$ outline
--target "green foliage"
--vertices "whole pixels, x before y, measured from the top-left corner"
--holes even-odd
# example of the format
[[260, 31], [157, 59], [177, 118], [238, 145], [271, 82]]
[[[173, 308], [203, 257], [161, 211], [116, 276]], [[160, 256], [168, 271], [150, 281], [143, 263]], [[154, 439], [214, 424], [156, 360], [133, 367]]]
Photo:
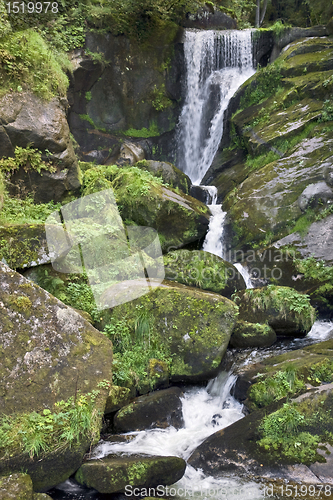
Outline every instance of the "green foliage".
[[324, 294], [333, 291], [333, 266], [327, 266], [323, 260], [318, 261], [313, 257], [305, 259], [294, 259], [294, 263], [298, 272], [304, 274], [304, 280], [313, 280], [323, 284], [316, 289], [316, 293], [320, 294]]
[[160, 134], [156, 122], [151, 122], [149, 128], [150, 129], [148, 129], [144, 127], [141, 129], [135, 129], [131, 128], [123, 132], [125, 136], [135, 137], [146, 138], [150, 137], [159, 136]]
[[256, 4], [254, 0], [224, 0], [222, 5], [219, 7], [221, 11], [230, 16], [236, 19], [239, 28], [247, 28], [251, 27], [250, 20], [251, 15], [256, 7]]
[[254, 156], [248, 155], [246, 161], [245, 165], [250, 168], [250, 171], [255, 171], [260, 169], [272, 162], [278, 160], [281, 156], [275, 152], [270, 150], [266, 153], [264, 153], [258, 156]]
[[90, 91], [88, 91], [87, 93], [86, 91], [85, 97], [88, 103], [92, 98], [92, 95]]
[[323, 106], [323, 110], [321, 118], [319, 121], [321, 122], [325, 122], [332, 121], [333, 119], [333, 101], [332, 99], [328, 99], [324, 101]]
[[282, 408], [264, 418], [260, 428], [262, 437], [258, 443], [260, 447], [267, 451], [276, 455], [280, 455], [294, 462], [305, 463], [310, 463], [316, 460], [318, 455], [316, 450], [320, 442], [320, 437], [307, 432], [299, 432], [306, 422], [305, 416], [299, 410], [295, 404], [285, 403]]
[[76, 398], [72, 397], [66, 401], [61, 401], [55, 404], [52, 410], [46, 409], [40, 412], [36, 411], [8, 416], [4, 415], [0, 417], [0, 453], [6, 456], [14, 452], [17, 453], [21, 452], [29, 454], [31, 458], [39, 455], [43, 452], [51, 452], [61, 448], [70, 447], [84, 438], [88, 438], [94, 441], [99, 435], [99, 427], [102, 414], [94, 405], [100, 391], [95, 390], [91, 393], [85, 394], [78, 394]]
[[23, 200], [18, 198], [13, 198], [8, 195], [5, 195], [3, 208], [0, 212], [0, 224], [4, 225], [9, 224], [26, 224], [44, 222], [51, 213], [57, 209], [62, 205], [51, 202], [44, 204], [35, 204], [31, 195]]
[[43, 170], [50, 172], [55, 172], [56, 168], [50, 163], [44, 162], [41, 157], [41, 152], [37, 149], [32, 148], [29, 146], [26, 148], [16, 146], [14, 152], [16, 157], [0, 158], [0, 170], [3, 172], [7, 172], [12, 173], [21, 167], [27, 172], [33, 170], [40, 174]]
[[310, 369], [311, 374], [311, 378], [315, 380], [315, 382], [320, 383], [322, 382], [327, 383], [333, 382], [333, 360], [331, 359], [325, 358], [324, 360], [320, 362], [313, 365]]
[[136, 305], [136, 313], [131, 321], [126, 318], [116, 321], [113, 320], [105, 326], [103, 332], [113, 343], [114, 351], [113, 374], [113, 384], [121, 386], [129, 386], [134, 385], [139, 388], [143, 385], [150, 386], [153, 381], [149, 380], [148, 373], [149, 359], [155, 359], [166, 362], [169, 367], [171, 362], [170, 354], [166, 348], [159, 345], [157, 337], [154, 334], [154, 319], [142, 305]]
[[167, 97], [166, 93], [165, 84], [162, 84], [160, 88], [159, 88], [155, 85], [153, 90], [152, 93], [152, 100], [151, 100], [153, 108], [157, 111], [162, 111], [166, 109], [171, 106], [172, 106], [172, 100]]
[[251, 401], [258, 407], [264, 407], [287, 396], [293, 395], [306, 387], [301, 377], [297, 375], [297, 372], [294, 366], [290, 365], [283, 370], [279, 370], [271, 376], [267, 376], [264, 380], [257, 382], [250, 387], [248, 395]]
[[56, 95], [65, 96], [68, 84], [68, 79], [64, 72], [65, 69], [69, 67], [69, 61], [65, 59], [50, 49], [39, 33], [30, 29], [11, 33], [1, 39], [0, 58], [0, 97], [11, 90], [31, 90], [39, 96], [45, 99], [49, 99]]

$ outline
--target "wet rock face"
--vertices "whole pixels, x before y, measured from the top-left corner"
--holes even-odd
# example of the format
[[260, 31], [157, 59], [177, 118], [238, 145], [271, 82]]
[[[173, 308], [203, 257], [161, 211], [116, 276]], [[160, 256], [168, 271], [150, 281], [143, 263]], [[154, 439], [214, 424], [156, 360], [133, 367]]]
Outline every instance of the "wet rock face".
[[[230, 224], [227, 229], [232, 240], [231, 249], [247, 249], [257, 242], [264, 247], [270, 243], [293, 232], [293, 228], [299, 219], [310, 210], [315, 209], [318, 217], [326, 218], [332, 200], [331, 185], [331, 171], [333, 144], [330, 129], [331, 119], [327, 108], [332, 91], [331, 68], [333, 64], [332, 53], [332, 39], [323, 37], [317, 37], [297, 41], [289, 44], [275, 63], [255, 75], [240, 89], [231, 102], [234, 114], [231, 119], [231, 127], [234, 138], [239, 139], [243, 147], [237, 147], [231, 151], [219, 151], [203, 181], [217, 185], [219, 197], [224, 199], [224, 208], [228, 210]], [[224, 139], [224, 147], [231, 144], [231, 136], [226, 133]], [[262, 100], [256, 97], [255, 92], [262, 93]], [[266, 70], [267, 84], [262, 78]], [[321, 243], [318, 239], [318, 249]]]
[[237, 321], [230, 340], [230, 346], [236, 348], [261, 347], [267, 347], [272, 345], [276, 340], [276, 334], [274, 330], [268, 325], [261, 324], [257, 323], [250, 323], [246, 321]]
[[182, 458], [176, 457], [141, 456], [133, 455], [129, 457], [121, 457], [109, 455], [102, 459], [91, 460], [83, 464], [76, 474], [75, 479], [81, 484], [93, 488], [102, 493], [129, 492], [136, 488], [152, 488], [161, 485], [170, 485], [176, 483], [185, 473], [186, 463]]
[[178, 250], [169, 253], [164, 257], [165, 275], [166, 279], [217, 293], [229, 298], [237, 290], [246, 289], [244, 279], [233, 265], [217, 256], [201, 250]]
[[127, 432], [144, 430], [150, 428], [165, 428], [171, 425], [176, 428], [181, 428], [183, 423], [181, 398], [182, 392], [177, 386], [172, 388], [155, 392], [149, 395], [136, 398], [133, 402], [119, 410], [115, 416], [114, 421], [114, 425], [117, 432]]
[[52, 155], [52, 160], [57, 169], [55, 173], [46, 172], [41, 175], [33, 171], [26, 173], [21, 169], [10, 177], [13, 185], [10, 190], [14, 194], [21, 193], [22, 184], [26, 192], [35, 192], [35, 202], [59, 201], [67, 191], [77, 190], [80, 186], [78, 166], [69, 134], [69, 129], [66, 117], [66, 111], [67, 101], [59, 98], [53, 98], [50, 102], [45, 102], [34, 95], [27, 92], [20, 94], [9, 94], [2, 98], [0, 104], [0, 157], [7, 156], [14, 156], [15, 146], [26, 147], [30, 144], [44, 153], [42, 159], [47, 160], [45, 151], [49, 151]]
[[72, 55], [72, 59], [74, 67], [73, 82], [70, 92], [70, 100], [71, 108], [69, 116], [70, 128], [81, 148], [81, 155], [95, 156], [97, 162], [101, 163], [122, 144], [118, 136], [112, 135], [120, 130], [130, 137], [156, 138], [158, 143], [163, 142], [163, 135], [174, 130], [181, 108], [181, 75], [183, 68], [183, 49], [176, 30], [163, 34], [149, 46], [139, 47], [124, 36], [113, 36], [109, 33], [104, 35], [90, 33], [87, 37], [86, 48], [93, 53], [98, 52], [102, 55], [104, 62], [95, 61], [78, 51]]
[[[170, 187], [180, 189], [183, 193], [192, 195], [189, 191], [191, 184], [190, 178], [180, 170], [172, 164], [168, 162], [162, 162], [151, 160], [147, 160], [142, 164], [138, 164], [137, 166], [151, 172], [154, 176], [161, 177], [164, 182], [170, 185]], [[204, 203], [205, 203], [205, 200], [199, 199]]]
[[19, 411], [26, 412], [53, 406], [55, 401], [70, 398], [79, 389], [86, 393], [95, 388], [100, 380], [111, 378], [112, 347], [110, 341], [96, 330], [77, 313], [28, 280], [0, 262], [0, 299], [2, 306], [2, 312], [0, 320], [0, 333], [2, 354], [0, 364], [1, 383], [0, 388], [0, 408], [2, 413], [9, 414]]

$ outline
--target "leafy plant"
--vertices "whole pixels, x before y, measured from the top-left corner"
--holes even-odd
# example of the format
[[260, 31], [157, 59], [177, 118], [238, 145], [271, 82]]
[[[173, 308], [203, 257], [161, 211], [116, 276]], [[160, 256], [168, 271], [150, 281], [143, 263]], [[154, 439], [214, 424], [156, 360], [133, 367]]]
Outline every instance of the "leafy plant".
[[23, 148], [16, 145], [14, 152], [15, 156], [14, 158], [10, 157], [0, 159], [0, 169], [3, 172], [13, 173], [13, 172], [21, 167], [27, 172], [31, 170], [35, 171], [41, 174], [43, 170], [50, 172], [55, 172], [56, 168], [50, 163], [44, 162], [41, 157], [41, 152], [37, 149], [35, 149], [30, 146]]
[[102, 414], [97, 408], [95, 403], [99, 393], [97, 389], [91, 393], [85, 394], [79, 394], [76, 398], [72, 397], [65, 401], [61, 401], [55, 404], [52, 410], [47, 408], [40, 412], [34, 411], [30, 413], [17, 414], [13, 416], [1, 415], [0, 420], [0, 452], [6, 456], [19, 451], [29, 454], [31, 458], [39, 455], [43, 452], [49, 452], [66, 447], [70, 447], [84, 437], [88, 438], [93, 441], [99, 438], [99, 428]]

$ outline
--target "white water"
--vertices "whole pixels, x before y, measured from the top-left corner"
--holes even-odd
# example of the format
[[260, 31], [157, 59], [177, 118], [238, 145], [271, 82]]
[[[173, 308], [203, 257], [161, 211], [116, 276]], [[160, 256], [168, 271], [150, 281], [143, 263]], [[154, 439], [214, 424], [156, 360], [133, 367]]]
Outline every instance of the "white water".
[[225, 218], [227, 213], [222, 210], [222, 205], [216, 205], [217, 197], [217, 188], [214, 186], [201, 186], [208, 192], [211, 199], [211, 204], [208, 206], [210, 210], [212, 215], [210, 219], [209, 224], [208, 231], [205, 238], [202, 249], [208, 252], [223, 258], [224, 252], [224, 240], [223, 242], [224, 224]]
[[244, 266], [240, 263], [234, 263], [234, 265], [243, 278], [247, 289], [254, 288], [251, 279], [247, 266]]
[[[154, 429], [129, 434], [136, 435], [133, 440], [123, 443], [113, 443], [103, 442], [96, 447], [92, 459], [99, 459], [111, 453], [142, 454], [165, 456], [178, 456], [187, 460], [195, 449], [210, 435], [244, 417], [241, 404], [230, 395], [230, 391], [236, 380], [234, 375], [222, 371], [218, 377], [208, 383], [206, 388], [192, 388], [186, 391], [183, 398], [183, 411], [184, 427], [178, 430], [173, 427], [165, 429]], [[241, 500], [248, 498], [261, 498], [259, 486], [253, 482], [246, 483], [252, 496], [248, 496], [248, 489], [244, 495], [239, 498], [239, 489], [243, 484], [235, 477], [214, 478], [203, 474], [201, 470], [195, 470], [192, 466], [187, 466], [184, 477], [173, 486], [177, 489], [186, 489], [200, 495], [203, 499], [207, 497], [226, 498], [223, 493], [216, 493], [223, 488], [228, 492], [228, 498], [237, 498]], [[208, 490], [215, 491], [214, 495], [209, 494]], [[187, 498], [186, 494], [181, 497]]]
[[187, 30], [185, 34], [184, 47], [186, 70], [186, 99], [179, 122], [179, 139], [178, 166], [190, 177], [193, 184], [199, 184], [201, 180], [210, 166], [217, 151], [223, 134], [223, 115], [231, 98], [240, 85], [248, 79], [255, 72], [253, 65], [251, 30], [236, 31], [205, 31]]

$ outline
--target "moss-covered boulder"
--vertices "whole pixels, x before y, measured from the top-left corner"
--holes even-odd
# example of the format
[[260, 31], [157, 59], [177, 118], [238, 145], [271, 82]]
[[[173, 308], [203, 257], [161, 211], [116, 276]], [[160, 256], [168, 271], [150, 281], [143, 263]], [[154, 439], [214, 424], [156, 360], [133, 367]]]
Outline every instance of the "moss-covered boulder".
[[121, 432], [141, 431], [150, 428], [165, 428], [171, 425], [176, 428], [180, 428], [183, 424], [181, 399], [182, 391], [176, 386], [171, 388], [154, 392], [148, 395], [135, 398], [129, 405], [125, 406], [118, 411], [114, 418], [114, 424], [116, 431]]
[[234, 297], [235, 302], [239, 305], [239, 320], [248, 321], [254, 323], [267, 323], [273, 328], [277, 335], [284, 336], [304, 336], [309, 332], [315, 320], [315, 311], [310, 304], [310, 300], [308, 295], [300, 293], [291, 288], [271, 285], [266, 287], [257, 289], [250, 289], [238, 292]]
[[83, 464], [77, 472], [74, 478], [81, 484], [93, 488], [102, 493], [128, 492], [125, 488], [129, 486], [143, 489], [160, 485], [168, 485], [173, 484], [179, 480], [183, 476], [186, 467], [186, 463], [182, 458], [166, 456], [161, 457], [157, 456], [138, 456], [120, 457], [110, 455], [102, 459], [96, 460], [91, 460]]
[[157, 177], [161, 177], [164, 183], [169, 184], [171, 188], [176, 188], [180, 189], [183, 193], [188, 194], [191, 186], [191, 182], [190, 178], [175, 166], [171, 163], [151, 160], [144, 160], [135, 164], [138, 167], [147, 170]]
[[6, 476], [0, 477], [0, 500], [33, 500], [33, 488], [31, 478], [26, 474], [17, 473]]
[[196, 287], [218, 293], [227, 297], [231, 297], [232, 293], [238, 290], [246, 288], [244, 280], [235, 267], [228, 262], [217, 256], [201, 250], [180, 250], [170, 252], [164, 256], [165, 275], [166, 279], [178, 282], [189, 286]]
[[28, 474], [20, 473], [14, 473], [7, 476], [0, 476], [0, 500], [51, 500], [51, 497], [46, 494], [42, 493], [33, 493], [33, 485], [30, 477]]
[[73, 148], [66, 116], [66, 109], [67, 101], [63, 98], [54, 98], [48, 103], [30, 92], [8, 94], [0, 100], [0, 121], [1, 125], [0, 157], [14, 155], [15, 146], [26, 147], [31, 144], [42, 152], [42, 159], [49, 160], [50, 152], [52, 162], [56, 168], [56, 173], [46, 172], [42, 175], [32, 170], [26, 171], [22, 168], [11, 176], [10, 191], [20, 195], [23, 185], [25, 192], [33, 192], [35, 201], [39, 202], [58, 201], [69, 191], [78, 190], [81, 184], [77, 160]]
[[[25, 224], [0, 226], [0, 260], [4, 260], [12, 269], [32, 267], [51, 262], [51, 257], [48, 249], [45, 230], [45, 224]], [[58, 228], [54, 226], [54, 231], [57, 232]]]
[[333, 339], [325, 341], [283, 354], [264, 359], [259, 363], [243, 365], [237, 371], [238, 378], [235, 387], [235, 397], [245, 403], [250, 410], [265, 407], [275, 401], [282, 400], [287, 397], [293, 397], [301, 392], [305, 392], [307, 387], [313, 386], [314, 387], [322, 383], [329, 383], [333, 382]]
[[[4, 264], [0, 262], [0, 299], [2, 306], [0, 322], [1, 355], [0, 364], [0, 411], [4, 415], [2, 425], [8, 425], [5, 435], [13, 437], [1, 443], [0, 456], [0, 469], [3, 473], [25, 469], [31, 475], [36, 491], [45, 490], [68, 478], [78, 467], [87, 448], [98, 432], [100, 423], [99, 412], [103, 412], [108, 391], [97, 385], [106, 380], [111, 381], [112, 347], [111, 343], [76, 312]], [[93, 438], [91, 432], [75, 434], [79, 442], [73, 442], [73, 447], [69, 447], [70, 441], [60, 439], [56, 434], [52, 443], [53, 433], [49, 430], [41, 447], [31, 444], [30, 454], [20, 437], [24, 434], [24, 422], [46, 418], [55, 419], [65, 401], [74, 409], [81, 396], [89, 398], [87, 394], [92, 395], [95, 390], [95, 408], [92, 400], [91, 410]], [[22, 425], [22, 432], [13, 434], [8, 418], [17, 426]], [[38, 454], [44, 449], [43, 457]], [[54, 432], [59, 427], [53, 425]]]
[[237, 321], [231, 336], [229, 346], [236, 348], [261, 347], [266, 347], [271, 346], [275, 342], [277, 337], [275, 332], [269, 325], [257, 323], [251, 323], [247, 321], [241, 321]]
[[154, 176], [150, 172], [134, 167], [126, 167], [120, 168], [114, 165], [93, 167], [84, 172], [84, 189], [83, 194], [87, 195], [108, 188], [113, 188], [122, 219], [130, 224], [153, 227], [159, 234], [160, 240], [163, 251], [179, 248], [190, 243], [202, 239], [207, 231], [210, 215], [210, 211], [203, 203], [183, 193], [178, 193], [173, 189], [164, 184], [162, 180]]
[[104, 413], [106, 414], [114, 412], [127, 405], [130, 401], [132, 395], [130, 389], [125, 387], [121, 387], [113, 385], [110, 389], [106, 402]]
[[271, 482], [274, 478], [302, 482], [310, 478], [314, 480], [317, 472], [325, 478], [325, 482], [331, 485], [333, 477], [330, 467], [325, 458], [329, 456], [331, 447], [329, 443], [331, 439], [330, 427], [333, 421], [333, 398], [332, 389], [321, 393], [309, 395], [301, 401], [293, 402], [282, 405], [275, 403], [264, 409], [258, 410], [206, 439], [193, 453], [188, 462], [192, 466], [197, 469], [201, 469], [207, 474], [219, 476], [224, 473], [234, 473], [251, 477], [258, 475], [262, 478], [268, 478]]
[[[232, 301], [220, 295], [165, 281], [159, 287], [131, 302], [119, 305], [109, 312], [103, 312], [103, 322], [107, 325], [106, 329], [114, 340], [115, 350], [119, 349], [120, 353], [114, 366], [115, 377], [123, 377], [124, 369], [130, 359], [132, 359], [131, 370], [140, 370], [140, 385], [147, 384], [149, 389], [149, 382], [147, 370], [151, 358], [167, 362], [171, 381], [186, 381], [206, 380], [215, 374], [226, 350], [232, 330], [236, 320], [238, 308]], [[127, 352], [121, 353], [122, 342], [128, 342]], [[133, 288], [133, 282], [129, 282], [128, 286]]]

